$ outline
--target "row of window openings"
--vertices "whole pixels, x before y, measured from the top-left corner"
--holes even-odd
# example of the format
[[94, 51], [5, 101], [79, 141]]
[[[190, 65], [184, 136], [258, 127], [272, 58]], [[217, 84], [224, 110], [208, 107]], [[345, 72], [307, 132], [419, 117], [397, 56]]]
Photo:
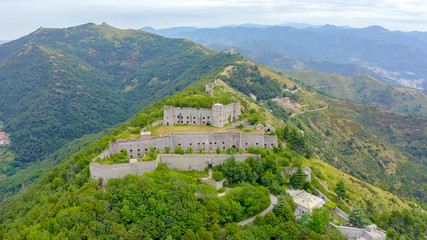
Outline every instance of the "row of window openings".
[[[185, 117], [181, 116], [177, 116], [178, 119], [182, 119]], [[210, 119], [209, 115], [208, 117], [207, 115], [207, 119]], [[189, 119], [188, 115], [186, 118], [187, 119]], [[193, 119], [196, 119], [196, 117], [193, 117]], [[202, 117], [202, 119], [205, 119], [205, 117]], [[167, 119], [168, 119], [168, 118], [167, 117]]]
[[[138, 156], [141, 156], [140, 149], [138, 149]], [[249, 150], [247, 148], [246, 147], [245, 151]], [[146, 152], [149, 150], [145, 149], [145, 153]], [[131, 153], [132, 153], [132, 150], [131, 148], [130, 153]], [[130, 156], [130, 157], [134, 157], [133, 156], [132, 154]], [[178, 144], [178, 146], [181, 146], [181, 144]], [[225, 147], [223, 147], [223, 150], [225, 150]], [[209, 148], [209, 150], [212, 150], [212, 148]], [[265, 148], [267, 145], [268, 144], [265, 144]], [[204, 150], [205, 150], [205, 148], [201, 148]], [[255, 144], [258, 145], [258, 143]], [[272, 146], [274, 145], [272, 144], [271, 144]], [[156, 148], [153, 149], [156, 150]], [[190, 144], [191, 146], [191, 143]], [[200, 143], [199, 144], [200, 146]], [[204, 146], [204, 143], [203, 144]], [[247, 143], [246, 144], [247, 146]]]
[[[154, 146], [154, 150], [157, 150], [156, 146], [155, 148]], [[146, 152], [149, 150], [146, 148], [145, 151]], [[133, 150], [131, 149], [128, 151], [132, 152]], [[226, 142], [222, 142], [223, 146], [225, 143]], [[245, 143], [246, 147], [248, 144], [249, 143]], [[137, 149], [138, 152], [140, 152], [140, 149]], [[192, 143], [188, 144], [191, 146], [192, 146]], [[264, 144], [266, 148], [267, 145], [268, 144]], [[212, 143], [213, 142], [208, 143], [211, 145]], [[217, 144], [217, 142], [214, 142], [214, 144]], [[205, 143], [202, 143], [202, 145], [205, 145]], [[178, 144], [178, 146], [181, 146], [181, 144]], [[255, 144], [258, 146], [258, 143]], [[200, 145], [200, 143], [197, 144]], [[270, 145], [273, 146], [273, 144]]]
[[[214, 145], [218, 144], [216, 143], [218, 142], [214, 142]], [[226, 142], [222, 142], [223, 146], [225, 143]], [[189, 143], [190, 146], [192, 146], [192, 143]], [[248, 144], [249, 143], [245, 143], [246, 147]], [[212, 142], [208, 143], [211, 145], [212, 145]], [[200, 141], [198, 144], [199, 145], [201, 145]], [[205, 143], [202, 143], [202, 145], [205, 145]], [[256, 146], [258, 146], [258, 143], [256, 143]], [[181, 144], [178, 144], [178, 146], [181, 146]], [[267, 146], [267, 144], [264, 145]]]

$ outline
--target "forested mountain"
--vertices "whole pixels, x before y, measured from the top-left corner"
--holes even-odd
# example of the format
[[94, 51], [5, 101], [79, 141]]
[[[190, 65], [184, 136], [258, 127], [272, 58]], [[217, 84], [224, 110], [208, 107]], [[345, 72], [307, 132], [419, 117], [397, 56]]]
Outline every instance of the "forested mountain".
[[[86, 24], [78, 27], [63, 29], [40, 29], [28, 36], [0, 46], [0, 90], [7, 89], [0, 97], [1, 117], [14, 142], [22, 144], [0, 149], [0, 153], [15, 152], [17, 160], [1, 161], [0, 190], [2, 197], [19, 190], [17, 194], [3, 199], [0, 203], [0, 238], [7, 239], [287, 239], [344, 239], [334, 228], [325, 228], [329, 220], [339, 224], [342, 219], [331, 219], [328, 209], [317, 210], [297, 221], [294, 216], [295, 205], [289, 196], [282, 196], [272, 211], [255, 219], [253, 226], [238, 227], [237, 222], [256, 214], [271, 204], [270, 194], [284, 195], [287, 188], [296, 187], [312, 191], [316, 188], [347, 213], [358, 211], [365, 223], [374, 223], [386, 231], [390, 238], [424, 239], [427, 233], [426, 195], [427, 169], [425, 152], [427, 118], [421, 115], [399, 114], [364, 105], [337, 99], [299, 84], [299, 80], [274, 71], [235, 54], [221, 54], [187, 40], [170, 39], [140, 31], [115, 29], [107, 25]], [[213, 187], [200, 182], [200, 178], [208, 175], [207, 171], [179, 171], [160, 164], [156, 171], [139, 176], [129, 175], [122, 179], [110, 179], [106, 186], [91, 177], [88, 164], [109, 146], [109, 141], [138, 135], [141, 129], [162, 118], [164, 105], [205, 106], [219, 99], [240, 100], [243, 116], [251, 123], [273, 124], [279, 141], [287, 143], [271, 150], [250, 148], [250, 152], [259, 154], [260, 161], [251, 158], [239, 163], [230, 158], [223, 165], [212, 168], [217, 178], [229, 178], [229, 190], [221, 197]], [[285, 167], [312, 167], [312, 183], [287, 178]], [[216, 81], [212, 97], [205, 92], [205, 85]], [[346, 190], [338, 195], [338, 186], [343, 184]], [[20, 166], [31, 166], [15, 173]], [[229, 149], [231, 154], [239, 154], [233, 149]]]
[[[15, 160], [9, 163], [1, 161], [0, 175], [3, 176], [0, 181], [5, 181], [20, 168], [25, 168], [29, 162], [37, 162], [71, 141], [84, 135], [98, 132], [126, 120], [147, 104], [174, 93], [200, 78], [216, 67], [221, 66], [236, 56], [219, 53], [187, 40], [171, 39], [142, 31], [117, 29], [107, 25], [86, 24], [80, 26], [62, 29], [49, 29], [41, 28], [27, 36], [0, 46], [0, 119], [4, 124], [4, 131], [10, 133], [11, 149], [15, 155]], [[10, 188], [12, 184], [0, 184], [4, 188]], [[17, 189], [22, 185], [18, 184], [13, 188]]]
[[[398, 83], [390, 79], [358, 65], [354, 64], [342, 64], [316, 59], [305, 59], [293, 57], [282, 53], [276, 52], [257, 51], [245, 49], [240, 47], [236, 47], [235, 50], [245, 56], [252, 60], [277, 69], [289, 70], [304, 71], [313, 71], [327, 73], [338, 74], [347, 77], [352, 77], [360, 75], [368, 75], [390, 85], [399, 86]], [[228, 46], [223, 45], [215, 45], [214, 49], [221, 49]]]
[[410, 115], [398, 114], [367, 106], [331, 98], [313, 90], [302, 89], [292, 78], [284, 77], [260, 66], [261, 74], [277, 80], [289, 89], [297, 88], [295, 93], [285, 92], [283, 96], [289, 96], [292, 103], [285, 103], [280, 98], [271, 99], [267, 104], [273, 112], [282, 109], [284, 110], [279, 114], [288, 120], [288, 124], [295, 125], [304, 132], [311, 153], [340, 169], [371, 183], [377, 184], [383, 188], [399, 194], [416, 198], [422, 202], [426, 201], [425, 196], [427, 192], [427, 160], [426, 151], [427, 137], [426, 133], [427, 117], [419, 115]]
[[290, 77], [306, 86], [323, 92], [335, 98], [347, 100], [380, 108], [386, 110], [401, 113], [415, 113], [427, 116], [427, 98], [426, 91], [392, 86], [383, 83], [367, 75], [362, 75], [351, 77], [344, 77], [336, 74], [332, 74], [310, 71], [282, 71], [283, 75]]
[[327, 25], [319, 28], [309, 28], [299, 29], [286, 26], [271, 26], [263, 28], [255, 27], [243, 27], [245, 26], [198, 29], [190, 31], [187, 27], [186, 31], [181, 32], [164, 29], [152, 31], [170, 37], [186, 38], [212, 48], [236, 47], [259, 52], [272, 52], [289, 55], [293, 57], [308, 59], [318, 59], [338, 63], [346, 64], [350, 63], [365, 67], [385, 77], [393, 80], [404, 86], [427, 89], [427, 63], [427, 43], [423, 39], [424, 33], [409, 33], [391, 32], [379, 27], [370, 27], [361, 29], [345, 28], [336, 27]]
[[[128, 120], [70, 157], [63, 158], [60, 163], [22, 192], [0, 203], [0, 236], [5, 239], [48, 238], [71, 238], [80, 239], [99, 238], [114, 239], [118, 238], [131, 239], [145, 238], [166, 239], [344, 239], [334, 228], [326, 229], [326, 222], [331, 221], [327, 209], [315, 210], [313, 215], [305, 220], [296, 221], [293, 214], [295, 206], [289, 197], [281, 197], [275, 209], [263, 217], [257, 217], [253, 226], [238, 227], [237, 222], [259, 212], [269, 204], [268, 194], [284, 194], [285, 189], [291, 186], [292, 181], [283, 176], [284, 167], [309, 166], [314, 172], [312, 184], [347, 212], [351, 211], [348, 206], [360, 205], [366, 213], [366, 220], [377, 224], [388, 233], [390, 238], [397, 239], [401, 236], [416, 239], [423, 238], [426, 233], [426, 215], [413, 203], [401, 196], [405, 195], [422, 201], [425, 190], [425, 172], [422, 165], [414, 166], [396, 149], [383, 139], [379, 139], [372, 130], [350, 117], [351, 113], [345, 112], [355, 106], [346, 107], [348, 102], [333, 99], [310, 91], [286, 78], [250, 61], [240, 59], [218, 69], [174, 95], [155, 102]], [[230, 159], [220, 167], [214, 167], [213, 171], [222, 174], [230, 180], [230, 188], [223, 197], [217, 196], [218, 192], [213, 187], [200, 183], [199, 178], [207, 175], [207, 172], [183, 171], [169, 169], [161, 164], [156, 171], [139, 176], [129, 175], [122, 179], [111, 179], [105, 187], [90, 176], [89, 165], [93, 158], [106, 149], [110, 140], [117, 139], [130, 130], [146, 127], [148, 118], [151, 123], [162, 118], [162, 107], [168, 103], [188, 101], [190, 105], [201, 104], [200, 99], [211, 99], [205, 91], [205, 83], [211, 83], [217, 79], [213, 96], [235, 98], [242, 102], [242, 114], [251, 121], [271, 123], [278, 127], [276, 133], [280, 140], [286, 142], [287, 147], [270, 150], [253, 149], [254, 153], [260, 153], [261, 161], [250, 160], [240, 163]], [[345, 182], [347, 193], [343, 200], [330, 193], [340, 182]], [[279, 102], [283, 95], [290, 96], [293, 107], [289, 108]], [[365, 180], [402, 195], [396, 196], [366, 182]], [[390, 114], [370, 107], [367, 111], [377, 113], [381, 116]], [[415, 181], [419, 181], [419, 189], [408, 188], [409, 184], [415, 186]], [[331, 166], [335, 166], [353, 175], [353, 177]], [[304, 188], [311, 190], [311, 184], [304, 184]]]
[[64, 29], [40, 29], [29, 35], [0, 47], [0, 88], [2, 92], [0, 99], [1, 118], [4, 122], [6, 131], [11, 133], [12, 149], [17, 153], [18, 161], [37, 161], [40, 156], [52, 152], [65, 143], [86, 133], [93, 133], [126, 119], [147, 103], [161, 98], [182, 88], [209, 71], [211, 67], [222, 65], [227, 57], [185, 40], [169, 39], [141, 31], [121, 30], [105, 25], [86, 24], [81, 26]]

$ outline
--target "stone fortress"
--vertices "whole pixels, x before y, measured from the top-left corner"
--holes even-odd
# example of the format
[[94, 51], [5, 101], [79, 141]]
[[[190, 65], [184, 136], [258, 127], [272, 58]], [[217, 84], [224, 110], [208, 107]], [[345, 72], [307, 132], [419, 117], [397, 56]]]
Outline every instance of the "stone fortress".
[[172, 107], [164, 106], [164, 116], [163, 123], [166, 125], [182, 124], [197, 125], [211, 125], [217, 127], [222, 127], [229, 122], [237, 120], [241, 113], [241, 109], [240, 102], [236, 102], [224, 106], [223, 104], [217, 103], [214, 104], [211, 109], [201, 108], [200, 109], [194, 108], [188, 108]]
[[[166, 152], [167, 147], [171, 153], [178, 147], [185, 151], [190, 148], [195, 152], [201, 151], [206, 152], [216, 152], [218, 148], [223, 152], [229, 148], [240, 149], [247, 151], [250, 147], [271, 149], [278, 146], [277, 136], [273, 135], [265, 135], [261, 132], [205, 132], [173, 133], [161, 136], [151, 136], [151, 133], [142, 131], [139, 139], [109, 141], [109, 148], [94, 159], [109, 157], [124, 150], [127, 150], [127, 157], [131, 159], [130, 163], [107, 165], [103, 165], [96, 163], [91, 163], [89, 168], [93, 179], [104, 179], [104, 183], [111, 178], [120, 178], [130, 174], [134, 174], [139, 175], [147, 171], [154, 171], [159, 163], [166, 163], [169, 168], [176, 168], [182, 170], [196, 170], [201, 171], [208, 165], [212, 166], [221, 164], [232, 155], [226, 154], [187, 154], [183, 155], [175, 154], [159, 154], [157, 160], [149, 161], [137, 162], [137, 158], [143, 158], [148, 151], [153, 147], [155, 151], [162, 152]], [[216, 104], [210, 109], [182, 108], [164, 107], [164, 119], [161, 124], [168, 125], [180, 124], [197, 125], [210, 125], [221, 127], [231, 121], [238, 119], [241, 113], [240, 102], [236, 102], [225, 106], [221, 104]], [[247, 157], [251, 156], [257, 159], [260, 157], [253, 154], [235, 154], [236, 161], [244, 161]]]
[[277, 140], [277, 136], [273, 135], [265, 135], [261, 133], [233, 132], [205, 132], [201, 133], [174, 133], [167, 135], [159, 136], [143, 135], [141, 139], [111, 141], [109, 145], [109, 149], [102, 154], [101, 158], [110, 156], [122, 151], [122, 150], [126, 150], [129, 158], [140, 158], [144, 157], [146, 152], [149, 152], [151, 147], [160, 152], [165, 152], [167, 146], [169, 148], [172, 153], [177, 147], [181, 147], [184, 151], [191, 147], [195, 153], [201, 149], [206, 152], [215, 152], [218, 147], [222, 151], [223, 151], [229, 148], [242, 149], [246, 152], [250, 146], [256, 148], [263, 147], [272, 149], [278, 145]]

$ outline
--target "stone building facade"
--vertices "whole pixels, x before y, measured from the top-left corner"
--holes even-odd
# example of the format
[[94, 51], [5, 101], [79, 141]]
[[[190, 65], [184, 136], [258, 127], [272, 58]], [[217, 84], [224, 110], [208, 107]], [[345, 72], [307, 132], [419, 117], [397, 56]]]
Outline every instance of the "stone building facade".
[[169, 147], [172, 153], [176, 147], [181, 147], [184, 151], [191, 147], [195, 153], [201, 149], [206, 152], [215, 152], [218, 147], [221, 151], [231, 148], [238, 148], [247, 151], [249, 147], [271, 149], [278, 146], [277, 136], [273, 135], [265, 135], [261, 133], [233, 132], [205, 132], [203, 133], [174, 133], [162, 136], [148, 136], [143, 139], [121, 140], [111, 141], [107, 150], [98, 156], [102, 158], [110, 156], [123, 150], [126, 150], [129, 158], [144, 158], [145, 152], [149, 152], [151, 147], [160, 152], [165, 152], [166, 147]]
[[188, 108], [172, 107], [164, 106], [164, 117], [163, 121], [165, 125], [183, 124], [196, 125], [212, 125], [216, 127], [222, 127], [226, 124], [239, 118], [241, 114], [241, 109], [240, 102], [235, 102], [237, 103], [232, 103], [225, 106], [219, 103], [214, 104], [211, 109], [201, 108], [200, 109], [194, 108]]

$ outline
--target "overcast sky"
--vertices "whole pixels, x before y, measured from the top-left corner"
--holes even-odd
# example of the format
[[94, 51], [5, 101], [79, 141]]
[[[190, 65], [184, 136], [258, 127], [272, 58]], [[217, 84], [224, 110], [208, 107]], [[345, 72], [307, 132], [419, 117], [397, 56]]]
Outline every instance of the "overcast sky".
[[78, 25], [90, 22], [100, 24], [104, 22], [119, 28], [131, 28], [136, 29], [146, 26], [157, 28], [180, 26], [213, 27], [233, 24], [252, 23], [270, 25], [281, 24], [291, 22], [300, 22], [312, 24], [332, 24], [341, 26], [364, 27], [372, 25], [380, 25], [391, 30], [409, 30], [427, 31], [427, 0], [406, 0], [300, 0], [296, 1], [282, 0], [266, 0], [262, 1], [248, 0], [205, 0], [201, 1], [189, 0], [81, 0], [0, 0], [0, 40], [11, 40], [26, 35], [40, 27], [66, 27]]

